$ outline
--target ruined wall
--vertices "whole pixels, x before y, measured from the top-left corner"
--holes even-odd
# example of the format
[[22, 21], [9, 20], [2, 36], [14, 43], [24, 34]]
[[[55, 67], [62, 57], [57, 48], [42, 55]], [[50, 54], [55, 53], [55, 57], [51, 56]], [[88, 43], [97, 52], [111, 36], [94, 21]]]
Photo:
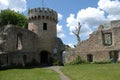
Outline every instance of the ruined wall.
[[[120, 52], [120, 37], [119, 39], [120, 35], [120, 21], [113, 21], [112, 20], [111, 25], [109, 28], [105, 28], [100, 26], [98, 30], [93, 32], [92, 35], [91, 33], [89, 39], [86, 40], [81, 42], [74, 50], [75, 51], [71, 50], [67, 51], [67, 55], [69, 55], [69, 58], [68, 56], [67, 59], [71, 59], [68, 61], [71, 61], [75, 59], [77, 57], [74, 57], [70, 56], [72, 53], [75, 56], [75, 55], [79, 55], [82, 59], [87, 60], [87, 55], [89, 54], [93, 55], [93, 61], [106, 61], [110, 60], [110, 51], [116, 51]], [[107, 38], [110, 39], [106, 45], [105, 41], [106, 39], [105, 38], [105, 34], [110, 34], [107, 36], [111, 38]], [[118, 53], [118, 61], [120, 57], [119, 56], [120, 54]]]
[[3, 47], [0, 49], [2, 49], [0, 53], [0, 66], [4, 67], [5, 66], [13, 66], [17, 65], [24, 66], [27, 64], [29, 64], [36, 60], [36, 56], [37, 46], [36, 47], [38, 40], [38, 38], [36, 34], [26, 29], [21, 28], [13, 25], [8, 25], [4, 27], [6, 28], [2, 31], [2, 32], [0, 36], [1, 37], [0, 41], [2, 42], [3, 39], [4, 43], [1, 44], [0, 47]]
[[[7, 25], [4, 31], [2, 32], [6, 34], [5, 44], [4, 47], [4, 51], [7, 52], [21, 51], [24, 52], [36, 52], [37, 36], [35, 34], [28, 30], [18, 27], [17, 27], [13, 25]], [[21, 49], [17, 48], [20, 47], [21, 47]]]

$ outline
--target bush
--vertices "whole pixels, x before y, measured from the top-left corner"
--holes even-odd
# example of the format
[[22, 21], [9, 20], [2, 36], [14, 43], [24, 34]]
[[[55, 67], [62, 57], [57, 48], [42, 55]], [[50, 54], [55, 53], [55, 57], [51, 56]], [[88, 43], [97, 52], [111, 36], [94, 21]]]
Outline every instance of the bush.
[[53, 66], [58, 66], [59, 65], [59, 61], [54, 59], [53, 64]]
[[81, 59], [80, 56], [77, 56], [75, 60], [65, 65], [76, 65], [80, 64], [87, 63], [86, 61]]
[[108, 64], [112, 62], [109, 61], [101, 61], [97, 62], [91, 62], [94, 64]]

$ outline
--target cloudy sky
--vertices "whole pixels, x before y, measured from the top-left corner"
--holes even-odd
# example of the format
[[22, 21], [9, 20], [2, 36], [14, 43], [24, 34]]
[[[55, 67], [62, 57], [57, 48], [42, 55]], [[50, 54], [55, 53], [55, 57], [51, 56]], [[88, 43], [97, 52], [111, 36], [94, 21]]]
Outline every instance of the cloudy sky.
[[81, 28], [80, 35], [81, 39], [84, 40], [88, 38], [89, 38], [89, 34], [90, 34], [97, 29], [100, 24], [104, 24], [107, 23], [112, 20], [116, 20], [120, 19], [120, 0], [44, 0], [44, 5], [42, 5], [42, 0], [0, 0], [0, 10], [2, 10], [8, 8], [9, 8], [13, 10], [18, 11], [26, 15], [27, 17], [27, 12], [28, 8], [43, 7], [48, 7], [53, 9], [57, 11], [58, 13], [58, 15], [59, 21], [57, 25], [57, 30], [58, 34], [57, 36], [61, 38], [65, 44], [73, 45], [77, 43], [76, 38], [72, 33], [72, 32], [77, 26], [78, 22], [80, 22], [82, 26]]

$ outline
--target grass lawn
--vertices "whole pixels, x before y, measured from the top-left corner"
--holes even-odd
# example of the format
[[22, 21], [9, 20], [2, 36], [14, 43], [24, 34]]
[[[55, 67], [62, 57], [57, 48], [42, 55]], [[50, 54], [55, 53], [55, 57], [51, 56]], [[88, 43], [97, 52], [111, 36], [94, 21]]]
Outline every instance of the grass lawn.
[[0, 80], [60, 80], [60, 79], [59, 75], [55, 72], [51, 70], [40, 68], [33, 68], [31, 69], [14, 69], [4, 70], [0, 71]]
[[63, 73], [70, 77], [72, 80], [120, 80], [120, 64], [79, 64], [81, 65], [70, 66], [66, 66], [62, 68]]

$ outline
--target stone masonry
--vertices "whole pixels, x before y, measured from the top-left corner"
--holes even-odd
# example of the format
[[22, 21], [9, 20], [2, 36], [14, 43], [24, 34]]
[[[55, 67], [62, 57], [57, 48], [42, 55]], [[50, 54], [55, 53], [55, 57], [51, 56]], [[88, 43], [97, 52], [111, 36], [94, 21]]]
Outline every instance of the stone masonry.
[[68, 62], [68, 63], [74, 60], [76, 60], [74, 59], [78, 56], [82, 57], [80, 58], [89, 62], [93, 62], [106, 61], [111, 61], [109, 60], [114, 59], [115, 63], [116, 61], [120, 61], [120, 20], [115, 20], [117, 21], [111, 21], [110, 26], [106, 25], [101, 25], [97, 28], [99, 29], [95, 31], [91, 34], [90, 33], [89, 39], [86, 40], [81, 42], [76, 48], [72, 49], [70, 49], [67, 51], [66, 62]]
[[64, 45], [60, 38], [57, 37], [56, 25], [58, 21], [58, 19], [57, 12], [52, 9], [46, 8], [35, 8], [33, 9], [29, 9], [28, 12], [28, 29], [24, 29], [14, 25], [7, 25], [5, 26], [3, 31], [0, 34], [0, 67], [9, 66], [15, 66], [19, 65], [22, 66], [26, 66], [27, 64], [31, 65], [30, 64], [36, 65], [34, 64], [40, 65], [45, 64], [52, 65], [54, 59], [58, 60], [59, 64], [62, 64], [62, 52], [65, 50]]

